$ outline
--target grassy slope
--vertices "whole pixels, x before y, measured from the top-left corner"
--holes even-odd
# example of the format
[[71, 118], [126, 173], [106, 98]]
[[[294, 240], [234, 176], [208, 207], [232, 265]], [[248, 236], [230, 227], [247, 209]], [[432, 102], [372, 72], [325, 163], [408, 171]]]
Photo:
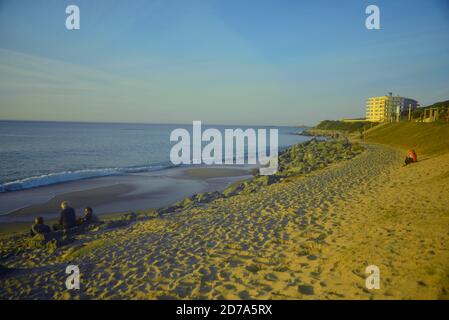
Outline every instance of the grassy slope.
[[369, 121], [359, 122], [348, 122], [328, 120], [323, 120], [316, 126], [313, 129], [332, 131], [340, 131], [350, 133], [359, 132], [364, 130], [365, 127], [367, 129], [377, 125], [377, 123], [367, 122]]
[[370, 141], [407, 149], [415, 149], [418, 154], [436, 155], [449, 152], [449, 123], [445, 122], [425, 123], [406, 122], [402, 123], [388, 124], [369, 130], [366, 134], [366, 141]]

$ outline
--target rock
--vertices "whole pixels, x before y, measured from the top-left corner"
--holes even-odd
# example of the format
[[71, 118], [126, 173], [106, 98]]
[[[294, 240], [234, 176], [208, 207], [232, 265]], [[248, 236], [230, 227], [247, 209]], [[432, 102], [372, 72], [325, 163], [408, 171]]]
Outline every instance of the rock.
[[212, 201], [220, 197], [221, 197], [221, 193], [217, 191], [213, 192], [211, 192], [199, 193], [194, 196], [192, 201], [196, 203], [207, 203]]
[[244, 189], [244, 183], [238, 183], [236, 184], [232, 184], [223, 191], [222, 194], [226, 197], [232, 196], [236, 194], [237, 194]]
[[128, 213], [123, 216], [123, 220], [132, 221], [136, 220], [137, 218], [137, 214], [133, 212], [129, 213]]
[[279, 179], [280, 178], [274, 175], [270, 175], [268, 176], [261, 176], [256, 179], [254, 179], [254, 182], [260, 186], [267, 186], [272, 184], [278, 181]]
[[161, 208], [156, 211], [160, 216], [165, 213], [168, 213], [185, 209], [189, 208], [197, 204], [201, 204], [208, 203], [214, 200], [225, 196], [224, 194], [217, 191], [211, 192], [199, 193], [194, 195], [190, 197], [177, 202], [171, 206], [167, 208]]

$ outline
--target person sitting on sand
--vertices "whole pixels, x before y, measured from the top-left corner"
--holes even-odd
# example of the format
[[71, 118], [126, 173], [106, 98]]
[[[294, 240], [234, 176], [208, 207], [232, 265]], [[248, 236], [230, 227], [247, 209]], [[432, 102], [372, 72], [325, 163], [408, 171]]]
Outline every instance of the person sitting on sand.
[[411, 163], [413, 163], [417, 162], [417, 157], [416, 152], [412, 149], [413, 150], [409, 150], [405, 159], [405, 166]]
[[44, 224], [44, 220], [43, 217], [36, 217], [34, 221], [34, 223], [31, 227], [30, 234], [32, 236], [34, 236], [38, 234], [45, 234], [51, 232], [51, 230], [49, 226]]
[[64, 229], [68, 229], [72, 228], [76, 226], [76, 217], [75, 210], [68, 205], [70, 204], [66, 201], [61, 202], [61, 209], [62, 209], [60, 213], [59, 224], [54, 226], [54, 229], [57, 230]]
[[81, 224], [85, 224], [94, 223], [98, 222], [98, 218], [94, 215], [93, 210], [91, 207], [86, 207], [84, 210], [84, 216], [79, 219], [78, 223]]

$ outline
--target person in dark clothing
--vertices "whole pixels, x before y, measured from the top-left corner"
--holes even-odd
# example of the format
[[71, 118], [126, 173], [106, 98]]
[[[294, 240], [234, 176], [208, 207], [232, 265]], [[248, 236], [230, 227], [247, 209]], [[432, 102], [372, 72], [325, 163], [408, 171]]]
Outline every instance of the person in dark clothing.
[[61, 208], [62, 210], [60, 213], [59, 224], [54, 226], [55, 231], [56, 230], [63, 229], [68, 229], [72, 228], [76, 226], [76, 217], [75, 210], [69, 206], [68, 202], [64, 200], [61, 204]]
[[98, 222], [98, 221], [97, 217], [93, 214], [93, 209], [90, 207], [86, 207], [84, 210], [84, 215], [83, 217], [79, 219], [79, 224], [86, 224]]
[[406, 157], [404, 162], [404, 166], [407, 166], [409, 164], [414, 163], [418, 161], [417, 159], [417, 155], [415, 151], [415, 150], [411, 149], [413, 150], [409, 150]]
[[412, 158], [411, 158], [407, 156], [405, 159], [404, 164], [405, 166], [411, 163], [413, 163], [413, 162]]
[[44, 219], [41, 217], [36, 217], [34, 223], [31, 227], [30, 234], [31, 236], [35, 236], [37, 234], [45, 234], [51, 232], [51, 230], [49, 226], [44, 224]]

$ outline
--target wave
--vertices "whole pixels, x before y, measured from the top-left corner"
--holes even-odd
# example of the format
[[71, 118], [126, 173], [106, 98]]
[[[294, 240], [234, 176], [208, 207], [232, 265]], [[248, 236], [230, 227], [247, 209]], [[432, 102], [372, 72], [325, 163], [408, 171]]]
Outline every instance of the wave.
[[152, 166], [128, 167], [105, 168], [95, 169], [87, 169], [61, 172], [57, 173], [53, 173], [37, 176], [30, 177], [0, 184], [0, 193], [23, 190], [33, 188], [67, 182], [91, 178], [95, 178], [109, 176], [114, 176], [154, 171], [161, 170], [173, 167], [173, 165], [154, 165]]

